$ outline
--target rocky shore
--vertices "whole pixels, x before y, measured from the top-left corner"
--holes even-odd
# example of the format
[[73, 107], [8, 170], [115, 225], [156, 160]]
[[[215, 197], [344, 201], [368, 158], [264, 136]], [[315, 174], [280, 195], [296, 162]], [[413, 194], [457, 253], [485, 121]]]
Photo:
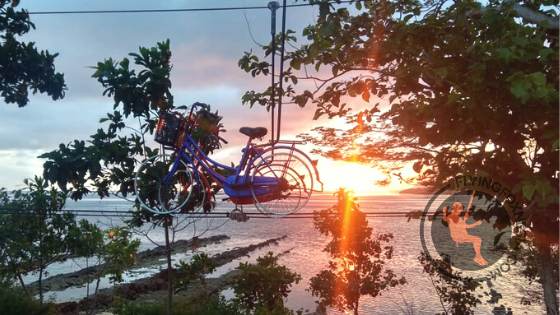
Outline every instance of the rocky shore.
[[[101, 312], [110, 308], [115, 298], [130, 300], [137, 300], [159, 302], [166, 295], [168, 274], [167, 270], [163, 270], [151, 276], [128, 283], [117, 285], [113, 287], [99, 290], [97, 294], [84, 299], [78, 302], [68, 302], [58, 304], [58, 311], [62, 314], [79, 314], [88, 310], [93, 310], [97, 313]], [[219, 277], [206, 279], [205, 284], [194, 282], [189, 289], [176, 294], [182, 298], [195, 299], [204, 294], [212, 294], [217, 293], [226, 288], [237, 271], [233, 270]], [[269, 239], [265, 241], [243, 247], [235, 248], [215, 255], [210, 257], [216, 267], [222, 266], [234, 260], [248, 255], [252, 252], [264, 247], [277, 244], [278, 242], [287, 238], [286, 234], [281, 237]], [[154, 249], [149, 254], [144, 252], [144, 263], [148, 263], [148, 261], [156, 262], [165, 256], [165, 250]], [[84, 284], [88, 277], [81, 276], [86, 278], [80, 283]], [[222, 240], [218, 240], [214, 237], [213, 242], [218, 242]], [[78, 273], [84, 271], [82, 270], [75, 272]], [[217, 237], [224, 237], [223, 234]], [[203, 241], [200, 238], [198, 242]]]
[[[50, 291], [60, 291], [75, 286], [81, 286], [86, 284], [96, 278], [98, 274], [102, 275], [105, 268], [104, 264], [94, 265], [74, 272], [61, 274], [43, 279], [43, 289], [45, 292]], [[230, 238], [225, 235], [217, 235], [205, 238], [195, 238], [188, 240], [179, 240], [173, 243], [172, 254], [189, 251], [194, 248], [206, 246], [212, 244], [220, 243]], [[153, 265], [157, 263], [160, 259], [165, 257], [165, 246], [161, 246], [143, 251], [137, 254], [135, 268], [139, 268]], [[29, 283], [28, 289], [35, 294], [38, 292], [38, 282]]]

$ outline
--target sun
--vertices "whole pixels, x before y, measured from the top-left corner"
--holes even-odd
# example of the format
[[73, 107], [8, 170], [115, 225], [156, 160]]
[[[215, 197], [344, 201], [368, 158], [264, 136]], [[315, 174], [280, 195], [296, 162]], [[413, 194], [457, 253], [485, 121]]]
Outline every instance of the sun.
[[321, 159], [318, 165], [318, 167], [321, 179], [325, 186], [325, 191], [335, 191], [342, 187], [353, 192], [356, 195], [386, 194], [390, 193], [387, 187], [383, 187], [376, 184], [376, 182], [385, 178], [381, 172], [370, 166], [359, 163], [336, 161], [325, 159]]

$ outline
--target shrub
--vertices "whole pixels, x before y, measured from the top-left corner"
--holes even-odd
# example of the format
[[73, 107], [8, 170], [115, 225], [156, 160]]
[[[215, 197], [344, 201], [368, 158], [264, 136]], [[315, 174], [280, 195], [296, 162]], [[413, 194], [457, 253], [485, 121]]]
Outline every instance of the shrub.
[[47, 315], [56, 314], [52, 305], [48, 304], [41, 305], [39, 301], [28, 297], [22, 290], [10, 287], [0, 286], [0, 314], [5, 315]]
[[[172, 311], [172, 315], [240, 315], [244, 314], [236, 309], [232, 304], [227, 302], [224, 298], [213, 295], [204, 300], [198, 300], [192, 303], [187, 303], [178, 301], [173, 304]], [[166, 306], [164, 303], [158, 304], [130, 302], [124, 302], [117, 305], [113, 310], [116, 315], [156, 315], [165, 314]]]

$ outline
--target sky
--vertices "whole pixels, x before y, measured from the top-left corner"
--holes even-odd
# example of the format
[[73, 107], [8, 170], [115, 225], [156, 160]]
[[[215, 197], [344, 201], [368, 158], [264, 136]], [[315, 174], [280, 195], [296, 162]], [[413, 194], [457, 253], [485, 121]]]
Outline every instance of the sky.
[[[237, 67], [237, 62], [246, 50], [260, 51], [249, 32], [250, 28], [256, 41], [266, 43], [270, 37], [270, 11], [266, 10], [122, 14], [65, 15], [32, 15], [31, 19], [37, 28], [25, 35], [22, 40], [36, 42], [38, 48], [60, 53], [55, 62], [57, 71], [64, 73], [68, 88], [64, 100], [54, 101], [45, 96], [35, 95], [26, 107], [20, 108], [13, 104], [0, 104], [0, 187], [19, 188], [24, 178], [41, 174], [43, 160], [36, 158], [42, 153], [53, 150], [61, 143], [67, 143], [75, 139], [87, 139], [99, 126], [99, 119], [112, 110], [112, 99], [102, 96], [103, 87], [91, 77], [95, 63], [110, 57], [118, 60], [137, 50], [139, 46], [151, 47], [160, 41], [170, 38], [173, 68], [171, 76], [175, 105], [188, 104], [198, 101], [210, 104], [224, 115], [223, 121], [227, 132], [223, 135], [230, 143], [213, 157], [225, 163], [238, 161], [241, 147], [247, 139], [236, 131], [242, 126], [269, 126], [270, 116], [263, 107], [242, 106], [241, 97], [246, 90], [261, 90], [269, 83], [268, 79], [255, 79]], [[37, 0], [21, 0], [20, 7], [31, 11], [146, 9], [195, 8], [207, 7], [264, 6], [269, 1], [245, 0], [169, 0], [164, 2], [140, 0], [111, 1], [107, 0], [84, 1], [62, 0], [51, 1]], [[362, 194], [386, 193], [403, 187], [375, 187], [375, 181], [380, 178], [380, 173], [368, 166], [351, 165], [322, 159], [318, 164], [329, 191], [341, 185], [351, 185], [352, 176], [361, 184], [351, 188]], [[326, 120], [312, 121], [314, 107], [301, 108], [294, 105], [286, 105], [283, 115], [283, 139], [294, 139], [297, 134], [308, 131], [315, 126], [334, 123]], [[288, 8], [287, 27], [300, 35], [303, 28], [314, 21], [319, 11], [316, 7]]]

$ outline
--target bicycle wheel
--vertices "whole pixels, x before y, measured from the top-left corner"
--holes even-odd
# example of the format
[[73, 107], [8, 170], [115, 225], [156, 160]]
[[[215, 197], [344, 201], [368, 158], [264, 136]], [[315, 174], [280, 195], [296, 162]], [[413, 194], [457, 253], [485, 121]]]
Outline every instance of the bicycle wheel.
[[282, 160], [277, 156], [274, 162], [264, 161], [254, 168], [250, 183], [250, 188], [256, 207], [261, 213], [273, 216], [284, 216], [296, 212], [301, 209], [307, 204], [312, 192], [312, 188], [307, 186], [304, 180], [305, 176], [299, 173], [296, 169], [289, 165], [290, 159]]
[[253, 162], [254, 166], [264, 162], [269, 163], [285, 163], [301, 176], [306, 188], [312, 192], [315, 187], [315, 174], [314, 176], [315, 167], [310, 163], [306, 157], [302, 156], [296, 151], [292, 151], [288, 148], [278, 148], [265, 151], [262, 155], [257, 157]]
[[171, 214], [180, 212], [181, 210], [193, 196], [193, 192], [197, 189], [196, 181], [191, 167], [183, 161], [181, 161], [177, 170], [164, 184], [163, 180], [171, 170], [174, 160], [168, 155], [160, 154], [145, 160], [140, 166], [136, 172], [134, 183], [135, 187], [136, 197], [141, 207], [155, 214]]

